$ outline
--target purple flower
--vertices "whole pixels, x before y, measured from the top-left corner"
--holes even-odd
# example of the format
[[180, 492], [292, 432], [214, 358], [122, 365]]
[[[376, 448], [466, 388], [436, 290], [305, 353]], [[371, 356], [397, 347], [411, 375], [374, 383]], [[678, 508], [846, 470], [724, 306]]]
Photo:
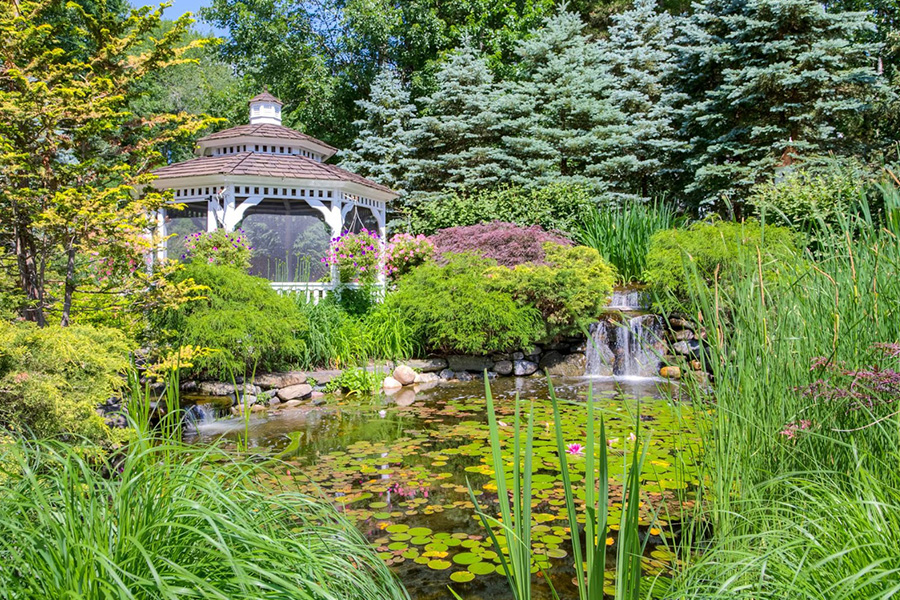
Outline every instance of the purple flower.
[[584, 446], [578, 443], [574, 443], [567, 445], [566, 450], [568, 454], [580, 456], [584, 454], [585, 450]]

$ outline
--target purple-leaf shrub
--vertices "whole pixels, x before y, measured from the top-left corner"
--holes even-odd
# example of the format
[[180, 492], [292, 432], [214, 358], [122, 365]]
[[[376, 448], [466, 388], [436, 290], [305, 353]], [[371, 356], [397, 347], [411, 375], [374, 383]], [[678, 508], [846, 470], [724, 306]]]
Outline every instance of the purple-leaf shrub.
[[499, 265], [509, 267], [527, 263], [545, 264], [545, 254], [543, 243], [549, 242], [564, 246], [573, 246], [572, 242], [563, 236], [547, 232], [539, 226], [524, 227], [509, 223], [496, 221], [491, 223], [443, 229], [429, 238], [433, 244], [437, 256], [443, 257], [450, 253], [457, 254], [471, 252], [496, 261]]

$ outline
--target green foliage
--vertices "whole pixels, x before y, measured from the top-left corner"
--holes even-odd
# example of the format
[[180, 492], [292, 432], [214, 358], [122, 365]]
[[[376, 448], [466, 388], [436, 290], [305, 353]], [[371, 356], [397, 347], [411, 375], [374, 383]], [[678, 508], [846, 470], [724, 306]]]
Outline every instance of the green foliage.
[[338, 391], [346, 394], [369, 395], [376, 393], [380, 388], [381, 383], [387, 376], [383, 373], [370, 371], [365, 368], [356, 368], [343, 371], [340, 375], [332, 380], [325, 386], [324, 391], [327, 393]]
[[304, 367], [344, 367], [350, 365], [366, 364], [370, 359], [381, 360], [393, 360], [412, 357], [418, 353], [420, 345], [412, 326], [397, 309], [381, 303], [368, 307], [365, 312], [355, 314], [343, 308], [343, 291], [341, 302], [332, 295], [314, 305], [298, 295], [297, 302], [299, 309], [305, 316], [309, 326], [303, 337], [305, 344]]
[[432, 195], [421, 195], [412, 199], [404, 221], [398, 222], [398, 226], [412, 233], [430, 235], [441, 229], [501, 221], [523, 226], [539, 225], [549, 231], [573, 232], [577, 228], [579, 215], [595, 203], [584, 187], [553, 183], [545, 186], [527, 188], [504, 186], [480, 190], [450, 191]]
[[593, 249], [584, 246], [568, 247], [548, 242], [544, 244], [546, 264], [521, 264], [512, 268], [498, 267], [488, 270], [487, 274], [492, 286], [511, 295], [524, 306], [533, 307], [540, 311], [546, 325], [546, 335], [551, 338], [560, 335], [577, 332], [600, 315], [616, 280], [615, 270]]
[[28, 323], [12, 324], [0, 320], [0, 420], [12, 431], [41, 438], [77, 436], [100, 442], [114, 439], [114, 433], [97, 413], [95, 408], [122, 392], [125, 372], [129, 365], [130, 344], [120, 332], [112, 329], [79, 325], [67, 327], [52, 326], [40, 328]]
[[97, 450], [92, 461], [84, 457], [90, 450], [59, 444], [18, 442], [0, 447], [0, 540], [0, 596], [7, 598], [131, 598], [145, 600], [278, 597], [287, 600], [401, 600], [409, 598], [389, 570], [379, 561], [362, 535], [330, 505], [289, 490], [279, 490], [274, 503], [270, 481], [278, 475], [254, 463], [229, 460], [218, 449], [196, 450], [165, 440], [152, 440], [149, 444], [132, 445], [127, 452], [107, 457]]
[[749, 201], [758, 215], [764, 211], [767, 219], [773, 222], [780, 222], [801, 232], [815, 235], [815, 231], [821, 227], [830, 228], [836, 226], [856, 205], [865, 188], [861, 170], [835, 165], [825, 169], [800, 169], [792, 171], [780, 180], [764, 183], [753, 188]]
[[485, 277], [485, 270], [495, 266], [494, 262], [471, 255], [449, 255], [446, 264], [426, 263], [399, 280], [398, 290], [386, 297], [385, 306], [398, 311], [410, 324], [417, 337], [429, 350], [451, 353], [485, 354], [497, 351], [506, 351], [524, 346], [540, 338], [544, 334], [539, 312], [532, 307], [519, 305], [510, 294], [494, 289], [489, 278]]
[[880, 147], [886, 141], [873, 126], [858, 130], [875, 104], [887, 95], [886, 80], [878, 72], [877, 48], [860, 39], [870, 27], [864, 13], [832, 12], [814, 0], [705, 0], [698, 3], [682, 28], [676, 77], [679, 90], [684, 96], [682, 136], [690, 142], [686, 165], [694, 178], [684, 191], [706, 209], [724, 211], [729, 203], [739, 209], [753, 186], [773, 178], [778, 167], [830, 155], [844, 156]]
[[[895, 234], [881, 230], [872, 210], [838, 225], [845, 243], [820, 249], [815, 268], [801, 270], [782, 286], [779, 274], [759, 270], [752, 252], [737, 258], [744, 266], [731, 269], [731, 283], [715, 292], [701, 280], [690, 281], [691, 304], [710, 332], [708, 367], [716, 384], [714, 406], [699, 423], [707, 452], [703, 459], [706, 503], [699, 535], [714, 532], [712, 539], [703, 539], [704, 555], [681, 575], [670, 596], [721, 599], [841, 597], [856, 600], [884, 597], [897, 582], [900, 481], [895, 464], [900, 448], [896, 407], [900, 325], [894, 311], [900, 301], [900, 280], [895, 276], [900, 254]], [[694, 403], [710, 398], [704, 390], [690, 389]]]
[[620, 283], [628, 283], [641, 280], [645, 271], [651, 238], [655, 232], [677, 226], [679, 221], [672, 206], [664, 202], [656, 201], [651, 204], [637, 201], [630, 201], [621, 205], [600, 207], [585, 212], [576, 237], [579, 242], [596, 250], [616, 268]]
[[274, 371], [292, 366], [300, 362], [306, 353], [303, 337], [309, 326], [291, 298], [277, 294], [264, 279], [253, 277], [234, 267], [198, 263], [189, 265], [180, 275], [208, 288], [205, 298], [151, 315], [151, 323], [161, 336], [163, 341], [175, 346], [188, 345], [219, 350], [196, 360], [193, 371], [229, 381], [233, 373], [238, 376], [254, 371]]
[[191, 234], [184, 239], [185, 257], [192, 262], [224, 266], [230, 266], [245, 271], [249, 269], [252, 251], [249, 238], [240, 231], [230, 232], [218, 228], [214, 231]]
[[[659, 231], [651, 237], [645, 278], [655, 296], [655, 304], [669, 311], [682, 307], [681, 300], [688, 299], [694, 276], [710, 289], [727, 286], [734, 282], [737, 273], [752, 267], [753, 272], [761, 270], [773, 283], [783, 279], [784, 273], [794, 267], [799, 259], [794, 233], [783, 227], [768, 225], [752, 220], [741, 223], [717, 220], [696, 222], [690, 228]], [[753, 263], [747, 263], [747, 257], [753, 258]]]

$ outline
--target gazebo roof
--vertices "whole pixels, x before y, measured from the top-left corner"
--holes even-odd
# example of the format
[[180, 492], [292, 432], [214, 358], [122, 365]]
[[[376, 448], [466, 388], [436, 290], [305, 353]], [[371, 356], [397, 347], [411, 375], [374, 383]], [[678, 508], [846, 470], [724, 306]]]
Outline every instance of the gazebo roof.
[[200, 144], [233, 138], [246, 137], [255, 137], [290, 140], [308, 141], [333, 151], [338, 149], [322, 141], [301, 132], [279, 125], [268, 123], [264, 124], [255, 124], [241, 125], [213, 133], [197, 140]]
[[249, 100], [249, 103], [260, 102], [265, 102], [276, 103], [283, 106], [283, 102], [279, 99], [266, 90], [254, 97]]
[[[170, 179], [214, 175], [228, 175], [299, 179], [308, 179], [338, 181], [354, 183], [396, 196], [396, 192], [387, 187], [339, 167], [321, 162], [299, 155], [241, 152], [227, 155], [203, 156], [166, 166], [154, 171], [155, 175], [161, 179]], [[270, 125], [242, 127], [274, 127]]]

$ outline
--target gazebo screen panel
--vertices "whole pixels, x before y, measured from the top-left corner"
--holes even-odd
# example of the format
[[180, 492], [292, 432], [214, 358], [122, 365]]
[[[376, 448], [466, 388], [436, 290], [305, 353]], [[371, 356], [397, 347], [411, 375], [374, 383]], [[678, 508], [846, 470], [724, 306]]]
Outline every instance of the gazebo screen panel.
[[170, 236], [166, 242], [167, 254], [169, 259], [181, 260], [185, 259], [185, 237], [192, 234], [205, 232], [207, 228], [207, 202], [186, 204], [184, 208], [180, 210], [173, 208], [166, 208], [164, 214], [166, 235]]

